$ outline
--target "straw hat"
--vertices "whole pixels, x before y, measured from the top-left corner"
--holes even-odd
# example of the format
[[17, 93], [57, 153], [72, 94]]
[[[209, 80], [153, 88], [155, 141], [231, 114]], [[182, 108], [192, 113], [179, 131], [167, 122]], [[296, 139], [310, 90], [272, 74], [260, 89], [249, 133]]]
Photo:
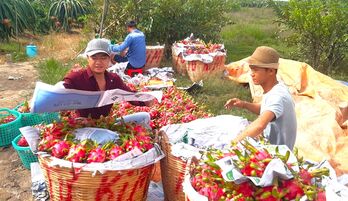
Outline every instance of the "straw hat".
[[257, 48], [248, 60], [249, 66], [254, 67], [252, 66], [264, 68], [278, 69], [279, 65], [279, 56], [278, 52], [274, 49], [270, 47], [265, 46], [261, 46]]

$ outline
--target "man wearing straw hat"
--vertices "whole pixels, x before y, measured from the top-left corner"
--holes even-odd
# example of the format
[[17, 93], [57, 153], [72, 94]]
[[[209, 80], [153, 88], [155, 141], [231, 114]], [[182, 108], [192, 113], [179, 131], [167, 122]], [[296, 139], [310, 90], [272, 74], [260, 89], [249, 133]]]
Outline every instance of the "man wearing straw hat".
[[[110, 59], [110, 53], [108, 41], [101, 39], [94, 39], [89, 42], [85, 51], [87, 58], [88, 64], [86, 68], [73, 71], [70, 71], [64, 78], [64, 87], [70, 89], [75, 89], [89, 91], [104, 91], [114, 89], [121, 89], [127, 91], [132, 91], [122, 80], [116, 73], [111, 73], [105, 70], [109, 67]], [[101, 115], [106, 116], [111, 112], [112, 104], [108, 105], [96, 108], [81, 109], [77, 110], [78, 115], [82, 117], [86, 117], [90, 116], [95, 119], [100, 118]], [[150, 116], [147, 112], [143, 112], [132, 115], [128, 115], [124, 117], [125, 122], [132, 121], [143, 124], [148, 127], [150, 122]], [[150, 106], [153, 104], [153, 100], [145, 103], [141, 102], [132, 102], [132, 104], [139, 105], [146, 105]]]
[[231, 109], [233, 107], [237, 107], [246, 109], [260, 116], [253, 122], [239, 135], [235, 138], [234, 142], [238, 142], [246, 137], [256, 137], [263, 133], [269, 140], [271, 144], [281, 145], [285, 144], [292, 150], [295, 144], [297, 127], [294, 105], [291, 95], [287, 88], [283, 83], [279, 83], [276, 77], [277, 71], [279, 64], [279, 55], [277, 51], [272, 48], [264, 46], [259, 46], [248, 60], [249, 66], [251, 70], [251, 77], [255, 85], [259, 85], [263, 88], [264, 94], [261, 103], [252, 103], [235, 98], [228, 100], [225, 105], [226, 109]]

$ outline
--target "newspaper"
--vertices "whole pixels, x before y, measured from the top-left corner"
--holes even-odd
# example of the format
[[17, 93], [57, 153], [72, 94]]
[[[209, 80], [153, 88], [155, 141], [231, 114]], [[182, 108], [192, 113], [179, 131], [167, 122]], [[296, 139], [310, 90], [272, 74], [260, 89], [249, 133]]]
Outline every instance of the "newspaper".
[[81, 128], [74, 130], [75, 139], [82, 141], [88, 139], [90, 139], [94, 141], [99, 145], [103, 145], [111, 141], [114, 142], [116, 142], [119, 138], [119, 137], [118, 133], [115, 132], [110, 130], [101, 128], [85, 127], [86, 128]]
[[92, 176], [97, 174], [98, 172], [103, 174], [107, 171], [112, 170], [112, 171], [119, 170], [123, 170], [138, 169], [155, 163], [162, 159], [165, 156], [163, 152], [160, 148], [158, 144], [154, 144], [154, 147], [146, 152], [132, 158], [127, 159], [120, 161], [111, 160], [103, 163], [78, 163], [72, 162], [54, 157], [44, 152], [37, 153], [43, 157], [51, 157], [50, 159], [49, 166], [53, 167], [56, 166], [69, 168], [73, 167], [78, 169], [81, 168], [81, 170], [87, 171], [91, 172]]
[[54, 86], [37, 81], [32, 101], [31, 102], [31, 112], [33, 113], [54, 112], [63, 110], [78, 109], [83, 109], [90, 108], [99, 107], [115, 103], [115, 102], [130, 101], [137, 101], [144, 102], [153, 100], [155, 97], [160, 103], [162, 96], [162, 91], [140, 92], [135, 93], [126, 91], [120, 89], [116, 89], [104, 91], [87, 91], [71, 89], [67, 89], [63, 88], [59, 85]]
[[[272, 185], [273, 177], [277, 177], [281, 178], [285, 180], [293, 178], [292, 174], [285, 164], [279, 159], [272, 159], [266, 168], [261, 178], [260, 177], [244, 176], [239, 170], [239, 169], [234, 166], [233, 159], [237, 160], [237, 156], [229, 156], [216, 161], [216, 164], [219, 165], [222, 170], [222, 174], [223, 178], [227, 181], [232, 181], [238, 184], [242, 183], [248, 180], [252, 181], [256, 186], [266, 187]], [[288, 151], [290, 154], [288, 161], [289, 164], [297, 164], [297, 160], [294, 155], [286, 145], [266, 145], [264, 148], [268, 150], [269, 153], [274, 154], [277, 146], [281, 155], [285, 155]], [[299, 170], [298, 165], [293, 165], [293, 170], [298, 172]]]

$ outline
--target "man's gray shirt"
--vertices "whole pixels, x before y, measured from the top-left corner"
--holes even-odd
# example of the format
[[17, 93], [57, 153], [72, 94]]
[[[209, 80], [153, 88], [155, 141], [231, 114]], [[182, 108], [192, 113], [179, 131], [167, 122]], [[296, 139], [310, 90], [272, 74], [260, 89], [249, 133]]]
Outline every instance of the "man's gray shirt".
[[281, 83], [278, 83], [268, 92], [264, 94], [261, 103], [260, 115], [265, 111], [270, 111], [274, 113], [275, 117], [267, 126], [264, 132], [265, 136], [269, 139], [271, 144], [281, 145], [285, 144], [292, 150], [294, 146], [296, 138], [297, 125], [293, 99], [289, 91], [285, 85]]

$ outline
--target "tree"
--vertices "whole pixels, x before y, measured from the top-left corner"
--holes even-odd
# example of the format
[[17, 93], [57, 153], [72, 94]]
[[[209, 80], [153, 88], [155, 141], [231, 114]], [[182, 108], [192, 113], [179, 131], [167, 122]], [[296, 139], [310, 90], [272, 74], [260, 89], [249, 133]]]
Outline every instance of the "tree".
[[57, 20], [56, 22], [56, 26], [58, 27], [62, 26], [65, 31], [69, 31], [71, 30], [71, 26], [73, 22], [78, 20], [79, 17], [84, 15], [88, 13], [88, 8], [91, 4], [92, 0], [55, 0], [57, 1], [52, 1], [52, 3], [49, 9], [49, 17], [55, 20]]
[[299, 54], [303, 55], [305, 60], [320, 71], [327, 73], [337, 69], [343, 61], [348, 51], [348, 8], [346, 0], [290, 0], [288, 4], [277, 5], [274, 1], [270, 1], [270, 2], [278, 17], [278, 22], [293, 33], [288, 39], [289, 42], [297, 45]]
[[20, 33], [24, 32], [25, 29], [31, 28], [32, 23], [35, 19], [35, 13], [28, 0], [8, 0], [4, 1], [0, 1], [0, 39], [3, 40], [8, 40], [10, 37], [14, 37], [16, 33]]

